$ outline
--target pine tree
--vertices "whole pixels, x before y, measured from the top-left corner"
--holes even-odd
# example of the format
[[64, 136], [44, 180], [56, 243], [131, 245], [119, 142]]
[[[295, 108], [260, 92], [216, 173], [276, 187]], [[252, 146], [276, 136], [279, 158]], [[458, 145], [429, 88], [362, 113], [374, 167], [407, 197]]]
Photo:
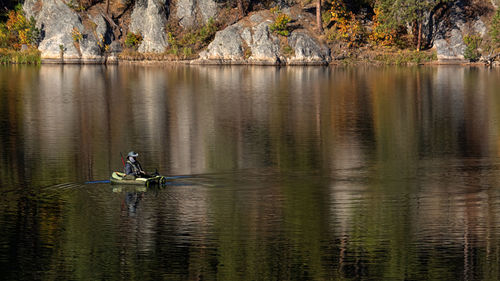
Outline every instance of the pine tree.
[[380, 20], [389, 29], [397, 29], [402, 26], [410, 26], [412, 35], [413, 35], [416, 43], [416, 48], [419, 52], [422, 47], [422, 29], [425, 18], [432, 10], [440, 4], [450, 0], [377, 0], [375, 7], [381, 10]]

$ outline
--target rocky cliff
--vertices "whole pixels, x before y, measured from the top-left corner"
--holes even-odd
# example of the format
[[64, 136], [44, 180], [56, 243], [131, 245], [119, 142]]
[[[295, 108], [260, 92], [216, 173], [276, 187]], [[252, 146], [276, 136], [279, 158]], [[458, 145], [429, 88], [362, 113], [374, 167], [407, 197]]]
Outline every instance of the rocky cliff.
[[457, 0], [452, 2], [448, 3], [448, 9], [438, 18], [432, 18], [428, 21], [434, 21], [436, 25], [435, 25], [432, 39], [433, 41], [433, 46], [437, 52], [437, 56], [439, 60], [463, 60], [466, 47], [464, 41], [464, 37], [468, 35], [475, 34], [483, 37], [486, 35], [487, 29], [482, 17], [485, 17], [484, 13], [488, 10], [488, 7], [476, 10], [468, 8], [465, 1], [461, 0]]
[[[253, 64], [276, 65], [280, 64], [297, 65], [305, 65], [328, 64], [330, 60], [330, 51], [327, 46], [314, 36], [314, 32], [310, 30], [312, 26], [308, 29], [304, 27], [298, 28], [293, 30], [288, 37], [278, 36], [269, 31], [273, 16], [269, 11], [262, 11], [252, 14], [247, 18], [236, 23], [217, 33], [212, 43], [208, 46], [207, 50], [200, 53], [200, 58], [192, 63], [203, 64], [203, 63], [218, 64]], [[293, 13], [291, 8], [284, 12], [288, 13], [292, 18], [305, 17], [309, 15], [301, 14], [298, 8]]]
[[[123, 50], [126, 36], [129, 32], [140, 35], [142, 40], [137, 48], [138, 53], [164, 53], [169, 46], [168, 27], [174, 23], [184, 30], [197, 30], [212, 19], [223, 19], [236, 10], [228, 8], [230, 0], [124, 0], [88, 1], [83, 5], [75, 0], [26, 0], [23, 7], [27, 16], [35, 18], [38, 27], [41, 31], [41, 40], [38, 47], [41, 52], [42, 61], [49, 62], [82, 63], [103, 63], [117, 60], [117, 55]], [[289, 36], [278, 35], [269, 28], [276, 16], [267, 9], [256, 9], [238, 20], [226, 20], [206, 49], [202, 50], [192, 63], [203, 64], [325, 65], [331, 62], [331, 51], [323, 36], [319, 36], [315, 25], [314, 10], [308, 9], [294, 1], [275, 0], [275, 5], [283, 7], [282, 12], [291, 18]], [[439, 60], [462, 60], [465, 48], [464, 36], [472, 33], [484, 36], [487, 31], [485, 20], [492, 9], [477, 9], [471, 12], [464, 0], [456, 0], [443, 5], [440, 11], [434, 11], [426, 16], [427, 20], [424, 24], [424, 34], [435, 49]]]

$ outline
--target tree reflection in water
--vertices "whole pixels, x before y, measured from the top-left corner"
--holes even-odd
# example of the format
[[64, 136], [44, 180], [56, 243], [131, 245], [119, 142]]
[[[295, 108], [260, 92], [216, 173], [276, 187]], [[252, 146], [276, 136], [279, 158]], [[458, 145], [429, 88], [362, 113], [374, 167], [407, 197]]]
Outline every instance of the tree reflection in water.
[[[4, 196], [0, 199], [0, 266], [8, 280], [95, 279], [159, 280], [163, 279], [276, 280], [300, 279], [329, 280], [406, 280], [499, 279], [499, 170], [500, 104], [498, 70], [460, 67], [338, 67], [276, 68], [272, 67], [124, 66], [46, 66], [36, 67], [14, 66], [0, 68], [0, 187]], [[120, 153], [131, 148], [140, 152], [148, 171], [156, 168], [164, 174], [194, 175], [180, 184], [154, 190], [114, 192], [107, 184], [84, 185], [75, 183], [108, 178], [112, 171], [121, 169]]]

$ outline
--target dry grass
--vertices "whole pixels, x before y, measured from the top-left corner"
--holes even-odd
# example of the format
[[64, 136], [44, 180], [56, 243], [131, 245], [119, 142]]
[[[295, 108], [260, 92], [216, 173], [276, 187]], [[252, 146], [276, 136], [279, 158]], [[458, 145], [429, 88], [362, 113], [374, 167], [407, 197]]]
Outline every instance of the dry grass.
[[337, 59], [340, 62], [349, 64], [352, 63], [364, 63], [386, 65], [411, 65], [429, 63], [437, 61], [437, 55], [435, 50], [420, 51], [405, 49], [401, 49], [394, 47], [363, 47], [358, 49], [352, 49], [347, 51], [338, 49], [333, 51], [333, 57]]
[[7, 49], [0, 49], [0, 64], [41, 64], [40, 51], [34, 49], [30, 49], [26, 51], [19, 51]]
[[163, 53], [141, 53], [132, 49], [124, 49], [118, 56], [119, 60], [134, 61], [147, 61], [145, 60], [154, 61], [175, 61], [179, 60], [186, 59], [188, 58], [182, 58], [176, 55], [165, 52]]

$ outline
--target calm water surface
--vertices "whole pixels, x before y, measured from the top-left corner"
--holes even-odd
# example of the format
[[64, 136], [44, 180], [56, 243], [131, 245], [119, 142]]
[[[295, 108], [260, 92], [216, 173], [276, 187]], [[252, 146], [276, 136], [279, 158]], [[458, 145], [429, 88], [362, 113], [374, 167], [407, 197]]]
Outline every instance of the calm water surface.
[[[317, 68], [146, 66], [45, 66], [37, 67], [16, 66], [0, 67], [0, 268], [4, 280], [500, 280], [500, 70], [449, 66], [404, 68], [388, 67]], [[162, 188], [134, 188], [84, 182], [108, 179], [112, 171], [121, 170], [120, 152], [138, 151], [144, 168], [168, 175], [187, 175]]]

